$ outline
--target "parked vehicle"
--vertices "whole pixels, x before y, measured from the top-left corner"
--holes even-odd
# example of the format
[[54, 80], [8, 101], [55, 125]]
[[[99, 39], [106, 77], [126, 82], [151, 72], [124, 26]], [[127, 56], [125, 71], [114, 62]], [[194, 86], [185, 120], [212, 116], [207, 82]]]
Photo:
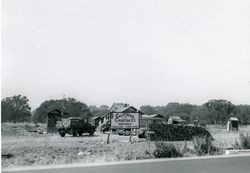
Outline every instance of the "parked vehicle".
[[82, 136], [83, 133], [89, 133], [89, 135], [93, 136], [96, 128], [96, 126], [92, 125], [89, 123], [88, 123], [86, 119], [84, 119], [76, 117], [72, 117], [70, 118], [64, 119], [60, 121], [57, 122], [56, 127], [59, 134], [63, 137], [67, 134], [73, 135], [74, 137], [78, 135], [81, 136]]
[[[122, 135], [129, 136], [131, 132], [131, 129], [120, 129], [122, 130], [118, 130], [117, 134], [118, 132], [118, 135]], [[132, 136], [134, 134], [132, 131]]]
[[110, 121], [108, 121], [101, 126], [101, 130], [104, 134], [106, 131], [110, 131], [111, 128]]
[[147, 128], [141, 128], [137, 130], [137, 134], [139, 138], [146, 138], [146, 134], [145, 133], [147, 130]]
[[200, 126], [206, 128], [206, 125], [204, 121], [202, 121], [194, 120], [193, 123], [193, 125], [198, 126]]

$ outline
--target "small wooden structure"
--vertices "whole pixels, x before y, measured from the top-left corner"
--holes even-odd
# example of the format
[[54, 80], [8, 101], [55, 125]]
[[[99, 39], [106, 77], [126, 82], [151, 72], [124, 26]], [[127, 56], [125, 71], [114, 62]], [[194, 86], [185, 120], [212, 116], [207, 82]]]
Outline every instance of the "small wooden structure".
[[234, 130], [238, 130], [238, 121], [239, 121], [237, 117], [230, 117], [227, 123], [227, 130], [230, 131]]
[[156, 123], [160, 123], [164, 122], [164, 116], [159, 114], [155, 114], [151, 115], [142, 114], [140, 121], [140, 127], [148, 127], [149, 124]]
[[171, 124], [180, 125], [186, 124], [186, 121], [182, 119], [178, 116], [170, 116], [168, 120], [167, 124]]
[[56, 109], [53, 110], [47, 113], [48, 118], [47, 121], [47, 133], [55, 133], [56, 131], [56, 122], [61, 119], [63, 114], [60, 110]]
[[98, 126], [100, 123], [102, 119], [100, 116], [96, 116], [98, 117], [94, 117], [91, 119], [91, 123], [96, 126]]

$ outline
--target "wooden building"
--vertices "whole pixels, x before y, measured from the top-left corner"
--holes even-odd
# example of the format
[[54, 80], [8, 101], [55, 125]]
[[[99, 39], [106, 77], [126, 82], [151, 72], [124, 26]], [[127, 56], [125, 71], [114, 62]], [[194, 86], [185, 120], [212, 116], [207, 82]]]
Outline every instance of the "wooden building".
[[48, 112], [47, 115], [47, 133], [55, 133], [56, 131], [56, 122], [61, 119], [63, 114], [62, 113], [60, 110], [56, 109], [53, 110]]
[[100, 116], [98, 117], [99, 116], [91, 118], [91, 123], [96, 126], [97, 126], [101, 123], [102, 119]]
[[159, 114], [149, 115], [143, 114], [141, 115], [140, 124], [140, 128], [148, 127], [149, 124], [156, 123], [160, 123], [164, 122], [164, 116]]
[[239, 121], [237, 117], [230, 117], [227, 123], [227, 130], [229, 131], [234, 130], [238, 130], [238, 121]]
[[175, 125], [182, 124], [186, 124], [187, 122], [179, 117], [180, 116], [170, 116], [167, 123], [170, 124], [177, 124]]
[[101, 122], [103, 123], [107, 121], [110, 121], [110, 117], [113, 112], [126, 113], [139, 113], [141, 116], [143, 113], [141, 111], [132, 106], [130, 106], [126, 104], [121, 106], [120, 105], [118, 106], [113, 106], [111, 107], [109, 112], [105, 114], [100, 117], [101, 118]]

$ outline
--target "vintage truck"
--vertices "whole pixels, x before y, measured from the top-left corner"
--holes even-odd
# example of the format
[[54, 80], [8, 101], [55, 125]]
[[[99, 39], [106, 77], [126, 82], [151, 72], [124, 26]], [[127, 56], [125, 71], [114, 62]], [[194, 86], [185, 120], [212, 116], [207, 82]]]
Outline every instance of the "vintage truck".
[[83, 133], [89, 133], [89, 135], [93, 136], [96, 128], [97, 127], [93, 125], [89, 123], [88, 123], [86, 119], [75, 117], [69, 117], [71, 118], [64, 119], [56, 123], [56, 127], [59, 134], [63, 137], [67, 134], [73, 135], [74, 137], [78, 135], [81, 136], [82, 136]]

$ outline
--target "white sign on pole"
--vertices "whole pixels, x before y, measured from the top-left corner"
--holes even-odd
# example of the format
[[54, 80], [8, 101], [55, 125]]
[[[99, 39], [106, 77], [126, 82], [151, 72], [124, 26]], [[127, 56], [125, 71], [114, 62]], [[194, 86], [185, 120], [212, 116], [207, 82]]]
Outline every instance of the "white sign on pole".
[[139, 113], [112, 113], [111, 116], [111, 129], [138, 129], [139, 127], [139, 122], [140, 116], [139, 118]]

